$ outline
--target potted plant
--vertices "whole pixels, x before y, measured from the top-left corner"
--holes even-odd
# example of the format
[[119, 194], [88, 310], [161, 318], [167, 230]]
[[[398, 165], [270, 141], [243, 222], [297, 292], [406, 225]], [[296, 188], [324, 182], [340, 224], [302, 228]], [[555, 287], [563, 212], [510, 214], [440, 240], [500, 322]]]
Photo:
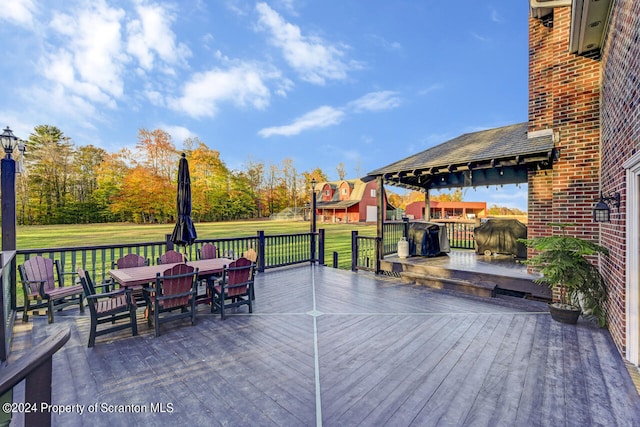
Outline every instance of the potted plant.
[[604, 327], [606, 323], [605, 303], [607, 296], [605, 282], [598, 269], [586, 257], [599, 254], [608, 255], [607, 249], [591, 241], [572, 236], [566, 235], [566, 228], [577, 224], [565, 223], [551, 223], [550, 226], [561, 228], [561, 234], [527, 239], [519, 239], [527, 246], [539, 252], [522, 263], [532, 267], [539, 271], [543, 276], [535, 281], [547, 285], [558, 298], [558, 301], [549, 304], [550, 311], [554, 319], [566, 323], [576, 323], [580, 314], [591, 316], [595, 319], [600, 327]]

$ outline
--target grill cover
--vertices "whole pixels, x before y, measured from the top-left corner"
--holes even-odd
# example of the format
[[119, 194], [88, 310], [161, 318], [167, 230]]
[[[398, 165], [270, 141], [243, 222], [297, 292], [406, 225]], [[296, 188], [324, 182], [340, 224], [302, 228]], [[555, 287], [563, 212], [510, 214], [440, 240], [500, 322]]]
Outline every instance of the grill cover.
[[434, 256], [440, 255], [441, 251], [439, 240], [439, 232], [440, 228], [438, 225], [426, 223], [410, 223], [409, 228], [409, 255]]
[[527, 239], [527, 227], [519, 221], [515, 219], [489, 219], [487, 222], [474, 229], [476, 249], [476, 253], [484, 253], [488, 251], [492, 253], [506, 254], [510, 254], [519, 258], [527, 258], [527, 250], [525, 245], [517, 241], [519, 238]]

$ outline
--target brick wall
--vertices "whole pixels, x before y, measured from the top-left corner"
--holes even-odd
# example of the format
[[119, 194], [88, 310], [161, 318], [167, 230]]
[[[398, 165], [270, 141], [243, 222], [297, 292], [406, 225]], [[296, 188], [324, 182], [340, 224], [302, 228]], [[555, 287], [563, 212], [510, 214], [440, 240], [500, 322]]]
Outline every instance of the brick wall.
[[599, 62], [592, 58], [580, 57], [569, 53], [571, 7], [555, 8], [552, 16], [544, 20], [529, 18], [529, 131], [552, 129], [555, 136], [555, 147], [560, 155], [550, 171], [529, 171], [529, 213], [528, 238], [559, 233], [559, 228], [552, 229], [547, 225], [551, 222], [574, 223], [578, 225], [566, 229], [567, 233], [584, 238], [597, 240], [599, 227], [592, 219], [592, 210], [599, 192], [600, 148], [599, 141], [600, 69]]
[[616, 0], [610, 20], [609, 29], [602, 57], [601, 135], [602, 157], [601, 185], [604, 193], [620, 192], [622, 197], [620, 210], [612, 209], [612, 222], [600, 224], [601, 243], [611, 251], [610, 256], [602, 260], [602, 271], [607, 279], [609, 294], [609, 329], [618, 347], [623, 351], [626, 345], [625, 336], [625, 290], [626, 252], [625, 235], [626, 219], [624, 213], [626, 211], [625, 172], [621, 164], [640, 149], [640, 5], [637, 0]]
[[[552, 23], [529, 17], [529, 131], [553, 129], [559, 137], [555, 144], [560, 156], [546, 176], [543, 172], [530, 174], [529, 191], [529, 238], [552, 232], [546, 224], [550, 222], [571, 222], [579, 225], [566, 231], [584, 238], [597, 239], [599, 229], [592, 219], [592, 209], [599, 192], [599, 159], [600, 155], [599, 132], [600, 63], [592, 58], [580, 57], [569, 53], [570, 7], [554, 8]], [[546, 194], [542, 200], [538, 198], [538, 194]], [[547, 193], [551, 187], [550, 201]]]

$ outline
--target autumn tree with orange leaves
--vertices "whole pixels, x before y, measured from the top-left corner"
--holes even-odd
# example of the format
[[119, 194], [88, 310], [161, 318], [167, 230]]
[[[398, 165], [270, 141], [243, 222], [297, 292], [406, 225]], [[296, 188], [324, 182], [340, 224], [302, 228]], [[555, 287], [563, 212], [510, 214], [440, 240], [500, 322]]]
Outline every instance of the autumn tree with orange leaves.
[[[123, 148], [114, 154], [90, 145], [76, 148], [71, 139], [54, 126], [38, 126], [32, 135], [26, 172], [18, 176], [17, 189], [18, 223], [23, 224], [37, 224], [128, 221], [141, 223], [170, 222], [175, 220], [177, 167], [180, 154], [169, 133], [160, 129], [151, 130], [140, 128], [134, 150]], [[264, 217], [287, 207], [302, 206], [309, 202], [310, 182], [313, 177], [319, 182], [328, 180], [320, 168], [298, 174], [292, 160], [286, 158], [281, 164], [265, 167], [264, 162], [250, 160], [244, 170], [229, 170], [222, 159], [219, 151], [210, 148], [197, 138], [188, 138], [183, 142], [184, 152], [189, 162], [192, 185], [192, 214], [194, 221], [215, 221]]]

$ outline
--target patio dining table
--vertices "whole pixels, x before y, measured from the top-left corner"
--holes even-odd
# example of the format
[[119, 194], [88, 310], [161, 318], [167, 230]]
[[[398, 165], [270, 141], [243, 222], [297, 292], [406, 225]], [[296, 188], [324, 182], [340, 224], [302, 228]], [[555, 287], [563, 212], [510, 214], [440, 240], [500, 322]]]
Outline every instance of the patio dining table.
[[[154, 282], [158, 273], [162, 274], [166, 270], [172, 268], [177, 263], [165, 264], [109, 270], [108, 274], [123, 287], [134, 289], [138, 289], [149, 283]], [[226, 258], [215, 258], [210, 259], [191, 261], [186, 262], [187, 265], [198, 268], [198, 278], [205, 279], [223, 272], [224, 267], [230, 264], [234, 260]]]

